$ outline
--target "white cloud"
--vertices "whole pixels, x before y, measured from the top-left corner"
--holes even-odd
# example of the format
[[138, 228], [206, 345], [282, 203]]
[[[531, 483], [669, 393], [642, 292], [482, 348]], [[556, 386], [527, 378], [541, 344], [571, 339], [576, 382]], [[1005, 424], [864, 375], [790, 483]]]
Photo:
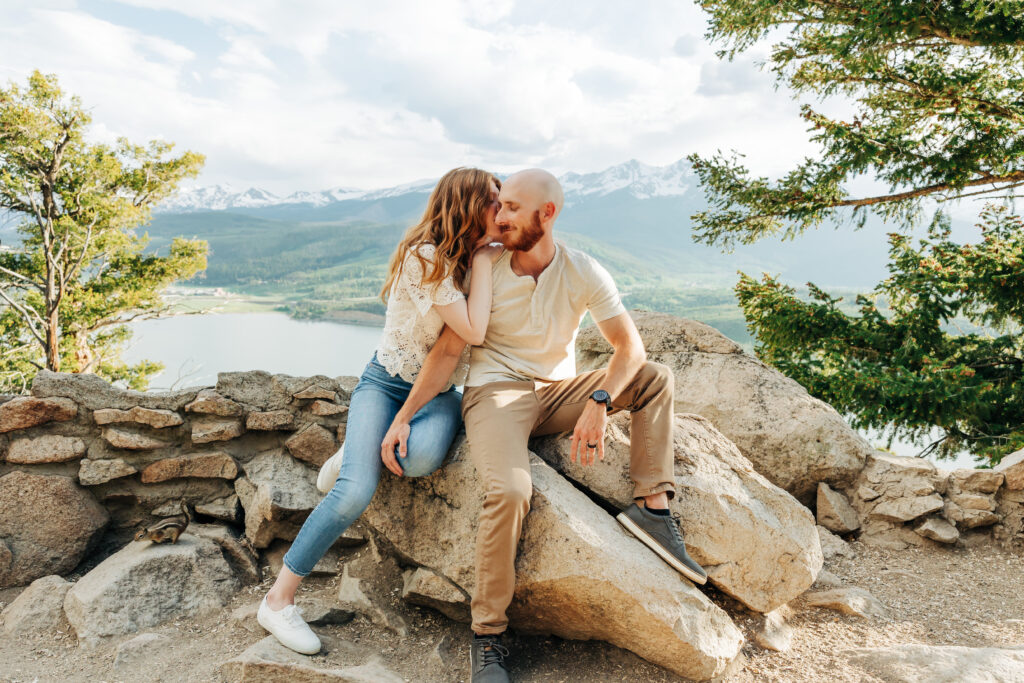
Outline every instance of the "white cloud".
[[[434, 176], [458, 164], [475, 164], [501, 171], [542, 164], [557, 172], [594, 170], [632, 158], [663, 165], [694, 151], [737, 148], [749, 153], [747, 162], [763, 175], [782, 172], [812, 151], [796, 105], [747, 59], [722, 65], [701, 37], [705, 17], [695, 5], [663, 0], [550, 3], [545, 0], [432, 0], [378, 0], [369, 4], [315, 0], [286, 3], [263, 0], [126, 0], [123, 20], [112, 9], [103, 19], [59, 1], [20, 5], [0, 29], [4, 53], [0, 75], [22, 81], [33, 67], [57, 73], [63, 85], [91, 106], [100, 136], [163, 137], [208, 155], [203, 183], [257, 184], [277, 192], [338, 186], [380, 186]], [[146, 10], [174, 13], [205, 29], [205, 39], [136, 23]], [[43, 45], [37, 36], [53, 36]]]

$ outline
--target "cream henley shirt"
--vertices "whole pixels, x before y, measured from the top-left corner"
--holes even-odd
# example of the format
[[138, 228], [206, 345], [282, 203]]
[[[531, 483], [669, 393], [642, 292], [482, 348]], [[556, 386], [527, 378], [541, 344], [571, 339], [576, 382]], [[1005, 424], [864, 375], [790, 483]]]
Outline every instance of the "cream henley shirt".
[[585, 312], [589, 310], [595, 322], [601, 322], [626, 312], [615, 285], [608, 271], [589, 255], [556, 241], [554, 258], [536, 280], [530, 275], [518, 276], [511, 268], [511, 252], [504, 252], [491, 269], [493, 294], [490, 320], [483, 344], [471, 348], [469, 373], [465, 386], [470, 387], [497, 381], [528, 380], [547, 382], [571, 378], [576, 375], [574, 346], [579, 327]]

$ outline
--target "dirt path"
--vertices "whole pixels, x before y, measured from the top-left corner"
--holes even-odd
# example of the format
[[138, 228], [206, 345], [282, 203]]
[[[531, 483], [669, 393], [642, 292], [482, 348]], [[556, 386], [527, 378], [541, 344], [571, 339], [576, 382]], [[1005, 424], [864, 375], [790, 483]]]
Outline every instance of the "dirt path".
[[[914, 642], [933, 645], [1004, 646], [1024, 644], [1024, 556], [990, 547], [885, 551], [854, 544], [855, 557], [831, 560], [825, 567], [849, 585], [865, 588], [889, 608], [890, 620], [868, 620], [794, 602], [790, 624], [796, 629], [792, 648], [783, 654], [759, 649], [752, 636], [761, 619], [745, 611], [735, 612], [736, 621], [748, 636], [743, 658], [725, 680], [738, 683], [761, 681], [881, 681], [848, 662], [849, 650]], [[248, 630], [231, 619], [232, 609], [256, 602], [270, 582], [241, 591], [226, 609], [197, 619], [178, 620], [148, 631], [168, 636], [166, 641], [127, 666], [114, 667], [117, 645], [129, 637], [89, 650], [80, 649], [65, 623], [57, 635], [27, 638], [0, 637], [0, 681], [222, 681], [218, 666], [265, 637], [261, 629]], [[411, 625], [411, 635], [402, 639], [359, 618], [345, 625], [317, 627], [331, 651], [310, 659], [312, 666], [334, 667], [359, 665], [374, 657], [406, 680], [445, 683], [467, 680], [468, 645], [466, 628], [424, 608], [409, 607], [404, 615]], [[604, 643], [565, 641], [555, 638], [512, 636], [514, 680], [524, 682], [648, 681], [656, 683], [682, 680], [624, 651]], [[314, 578], [304, 583], [304, 595], [332, 595], [338, 578]], [[738, 608], [727, 597], [710, 590], [712, 598], [732, 611]], [[10, 603], [19, 591], [0, 591], [0, 603]], [[444, 639], [451, 645], [442, 654], [435, 653], [436, 645]]]

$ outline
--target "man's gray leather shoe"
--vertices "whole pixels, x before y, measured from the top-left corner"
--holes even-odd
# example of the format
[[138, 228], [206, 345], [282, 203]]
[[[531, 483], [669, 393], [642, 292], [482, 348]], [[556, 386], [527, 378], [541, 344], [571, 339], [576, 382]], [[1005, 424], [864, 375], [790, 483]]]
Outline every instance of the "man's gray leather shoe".
[[509, 657], [509, 651], [501, 643], [501, 635], [491, 635], [472, 639], [470, 655], [471, 665], [471, 683], [508, 683], [510, 679], [504, 661], [505, 657]]
[[679, 529], [675, 516], [653, 514], [635, 503], [615, 517], [626, 529], [654, 551], [675, 569], [696, 584], [701, 585], [706, 583], [707, 573], [687, 554], [683, 537]]

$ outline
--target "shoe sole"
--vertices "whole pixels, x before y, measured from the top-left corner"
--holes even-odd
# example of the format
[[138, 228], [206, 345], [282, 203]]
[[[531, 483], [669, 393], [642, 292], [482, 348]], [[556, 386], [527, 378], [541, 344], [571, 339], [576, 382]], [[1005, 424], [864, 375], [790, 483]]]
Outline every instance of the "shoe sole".
[[707, 578], [698, 574], [681, 562], [665, 549], [652, 537], [630, 519], [623, 512], [615, 517], [619, 523], [642, 542], [656, 553], [665, 561], [677, 571], [697, 585], [706, 585]]

